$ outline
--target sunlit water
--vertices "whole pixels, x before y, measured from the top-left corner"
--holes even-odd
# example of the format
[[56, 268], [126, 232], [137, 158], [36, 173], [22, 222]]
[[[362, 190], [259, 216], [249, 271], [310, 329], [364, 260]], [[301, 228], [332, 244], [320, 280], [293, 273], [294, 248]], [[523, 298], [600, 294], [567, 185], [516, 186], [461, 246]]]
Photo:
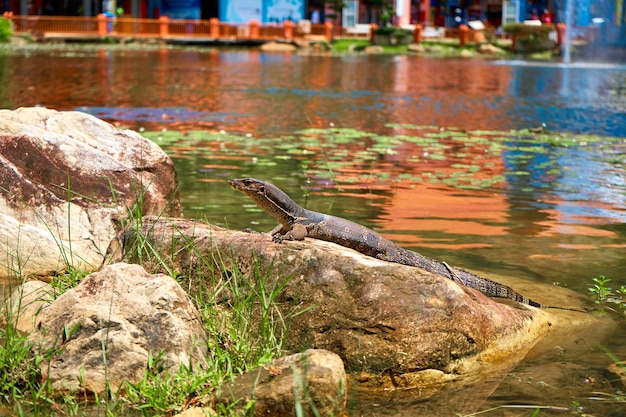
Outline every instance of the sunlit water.
[[[346, 217], [376, 229], [403, 246], [446, 262], [495, 276], [523, 278], [542, 285], [526, 285], [528, 295], [550, 305], [550, 285], [556, 283], [586, 295], [593, 276], [611, 276], [613, 288], [626, 284], [626, 159], [626, 68], [612, 65], [575, 66], [499, 61], [428, 59], [416, 56], [308, 56], [202, 49], [60, 49], [30, 49], [0, 54], [0, 107], [8, 108], [39, 105], [61, 110], [81, 110], [123, 126], [144, 131], [173, 157], [178, 170], [185, 215], [237, 229], [249, 227], [268, 231], [276, 222], [226, 185], [227, 178], [253, 176], [273, 181], [305, 207]], [[523, 403], [566, 406], [574, 399], [607, 415], [622, 415], [623, 405], [586, 400], [595, 389], [612, 394], [623, 387], [616, 376], [605, 371], [610, 359], [598, 348], [600, 342], [621, 359], [626, 359], [623, 317], [615, 315], [619, 327], [584, 341], [585, 346], [558, 357], [553, 349], [528, 362], [505, 379], [482, 408], [502, 404]], [[419, 400], [393, 399], [396, 407], [368, 408], [367, 415], [408, 415], [417, 410], [429, 410]], [[505, 135], [510, 129], [539, 128], [582, 135], [558, 143], [544, 142], [533, 133]], [[563, 363], [568, 367], [555, 387], [537, 382]], [[479, 388], [460, 390], [457, 399], [474, 395]], [[451, 415], [460, 409], [452, 403], [439, 415]], [[532, 415], [524, 410], [499, 415]], [[539, 415], [556, 415], [554, 410]], [[598, 385], [588, 384], [588, 376]]]

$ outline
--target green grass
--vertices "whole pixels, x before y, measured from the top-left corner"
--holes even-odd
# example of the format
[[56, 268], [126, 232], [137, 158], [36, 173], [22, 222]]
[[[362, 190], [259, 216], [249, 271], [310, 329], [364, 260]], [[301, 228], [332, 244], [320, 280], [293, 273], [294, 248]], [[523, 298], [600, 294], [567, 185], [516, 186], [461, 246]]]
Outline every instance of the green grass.
[[[443, 39], [441, 40], [425, 40], [421, 43], [425, 49], [424, 55], [446, 57], [456, 57], [460, 56], [463, 50], [476, 51], [478, 44], [474, 43], [469, 43], [461, 48], [457, 39]], [[353, 51], [362, 51], [368, 46], [373, 44], [367, 39], [360, 39], [340, 38], [333, 41], [331, 45], [332, 51], [338, 53], [347, 53]], [[413, 53], [409, 51], [409, 45], [396, 45], [392, 46], [382, 46], [384, 53], [395, 54], [402, 54]], [[503, 49], [505, 53], [509, 53], [510, 42], [506, 41], [496, 41], [496, 45]]]
[[348, 52], [352, 48], [362, 49], [371, 44], [369, 40], [363, 39], [339, 39], [332, 42], [331, 47], [333, 52]]

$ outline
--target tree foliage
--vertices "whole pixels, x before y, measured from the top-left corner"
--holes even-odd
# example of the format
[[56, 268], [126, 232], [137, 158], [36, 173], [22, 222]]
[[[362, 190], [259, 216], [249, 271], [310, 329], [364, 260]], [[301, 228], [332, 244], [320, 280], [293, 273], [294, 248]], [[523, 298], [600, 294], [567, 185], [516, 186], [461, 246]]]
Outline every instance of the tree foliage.
[[7, 42], [10, 40], [12, 33], [11, 21], [10, 20], [3, 17], [0, 17], [0, 42]]

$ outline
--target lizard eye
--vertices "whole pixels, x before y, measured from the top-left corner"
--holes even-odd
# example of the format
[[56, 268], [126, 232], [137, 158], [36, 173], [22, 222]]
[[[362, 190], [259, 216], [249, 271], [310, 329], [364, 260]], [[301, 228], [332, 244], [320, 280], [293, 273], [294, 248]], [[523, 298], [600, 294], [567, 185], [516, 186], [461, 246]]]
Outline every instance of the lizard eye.
[[262, 184], [259, 188], [259, 191], [264, 194], [265, 194], [265, 188]]

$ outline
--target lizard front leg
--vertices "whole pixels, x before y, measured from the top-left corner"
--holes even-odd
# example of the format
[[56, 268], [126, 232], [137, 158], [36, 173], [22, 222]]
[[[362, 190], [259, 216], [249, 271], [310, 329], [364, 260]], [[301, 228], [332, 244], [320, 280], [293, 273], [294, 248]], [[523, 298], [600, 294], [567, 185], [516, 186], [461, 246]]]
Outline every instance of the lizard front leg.
[[282, 225], [277, 226], [272, 232], [274, 241], [279, 243], [285, 240], [302, 240], [308, 235], [308, 231], [306, 227], [302, 224], [294, 224], [290, 230], [281, 234], [280, 232], [283, 230]]

